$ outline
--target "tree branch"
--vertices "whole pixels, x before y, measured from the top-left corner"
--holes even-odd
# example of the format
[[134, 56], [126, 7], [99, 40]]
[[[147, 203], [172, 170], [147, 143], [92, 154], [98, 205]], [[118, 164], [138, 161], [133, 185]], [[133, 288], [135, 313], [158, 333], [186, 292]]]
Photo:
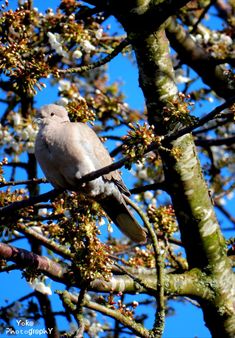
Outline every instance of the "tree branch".
[[22, 223], [18, 223], [16, 228], [19, 232], [23, 233], [26, 237], [37, 241], [42, 245], [51, 250], [55, 253], [66, 259], [70, 259], [71, 260], [74, 256], [69, 249], [59, 244], [58, 244], [52, 240], [47, 238], [38, 232], [32, 229], [27, 227], [23, 224]]
[[217, 95], [226, 99], [234, 95], [235, 86], [235, 82], [232, 83], [231, 79], [226, 75], [224, 71], [224, 67], [218, 66], [213, 62], [213, 58], [201, 47], [195, 42], [192, 38], [176, 20], [172, 18], [168, 20], [167, 29], [167, 35], [169, 39], [172, 46], [178, 54], [179, 57], [182, 62], [188, 65], [202, 78], [203, 82], [213, 89]]
[[156, 296], [158, 307], [155, 315], [155, 319], [154, 326], [152, 331], [155, 337], [161, 337], [164, 330], [165, 322], [165, 311], [164, 288], [164, 281], [165, 277], [164, 264], [164, 254], [161, 253], [160, 247], [156, 232], [154, 231], [152, 226], [148, 219], [148, 217], [143, 213], [141, 209], [126, 196], [125, 197], [126, 202], [136, 210], [141, 217], [144, 222], [145, 226], [147, 229], [152, 241], [155, 259], [156, 272], [157, 280], [156, 291]]
[[24, 208], [35, 204], [43, 201], [47, 201], [53, 199], [65, 190], [59, 189], [54, 189], [48, 192], [37, 196], [31, 197], [27, 199], [20, 201], [18, 201], [4, 207], [0, 208], [0, 217], [7, 216], [5, 215], [11, 214], [16, 211], [22, 208]]
[[1, 182], [0, 184], [0, 188], [7, 186], [25, 185], [32, 184], [48, 183], [48, 182], [45, 178], [37, 179], [36, 178], [34, 179], [25, 180], [19, 181], [15, 181]]
[[102, 59], [98, 61], [87, 65], [76, 67], [64, 69], [56, 69], [56, 74], [62, 74], [75, 73], [79, 73], [92, 70], [96, 68], [100, 67], [108, 63], [109, 62], [120, 53], [123, 49], [129, 45], [129, 42], [127, 38], [126, 38], [108, 55]]
[[233, 145], [235, 142], [235, 136], [231, 136], [231, 137], [211, 139], [203, 139], [199, 138], [195, 140], [195, 144], [198, 146], [204, 147], [213, 146], [227, 145], [228, 146]]
[[165, 142], [170, 142], [177, 139], [182, 136], [186, 134], [190, 133], [194, 130], [202, 126], [208, 122], [214, 119], [225, 109], [230, 107], [235, 101], [235, 96], [231, 96], [233, 97], [228, 98], [225, 102], [215, 108], [209, 113], [204, 116], [205, 117], [200, 118], [197, 122], [190, 126], [186, 127], [184, 127], [180, 130], [174, 133], [169, 134], [165, 136], [164, 141]]
[[143, 186], [135, 187], [137, 188], [130, 189], [131, 194], [137, 194], [151, 190], [155, 191], [158, 190], [167, 191], [167, 185], [165, 181], [161, 181], [163, 182], [157, 182], [152, 184], [148, 184]]
[[53, 261], [47, 257], [38, 255], [34, 253], [28, 251], [24, 249], [18, 248], [2, 243], [0, 243], [0, 257], [8, 261], [12, 261], [18, 264], [19, 269], [30, 267], [33, 267], [42, 272], [54, 280], [67, 284], [69, 284], [70, 280], [68, 270], [57, 263]]
[[[123, 314], [120, 311], [111, 309], [107, 307], [86, 299], [84, 299], [83, 306], [90, 309], [97, 311], [118, 321], [128, 328], [134, 333], [138, 335], [140, 337], [146, 338], [150, 338], [150, 334], [148, 330], [144, 328], [141, 324], [136, 323], [134, 320]], [[67, 291], [63, 291], [65, 292], [57, 292], [64, 303], [69, 304], [71, 303], [76, 304], [78, 303], [78, 298]]]
[[200, 22], [202, 21], [206, 14], [209, 10], [212, 5], [217, 1], [215, 0], [213, 0], [209, 2], [205, 7], [197, 20], [194, 25], [191, 31], [190, 32], [191, 34], [195, 33]]
[[[6, 244], [0, 243], [0, 257], [8, 261], [12, 261], [18, 264], [18, 268], [20, 269], [28, 267], [32, 267], [48, 276], [53, 280], [69, 286], [73, 285], [79, 287], [82, 281], [77, 274], [77, 271], [72, 271], [71, 268], [64, 263], [62, 265], [53, 261], [47, 257], [41, 256], [23, 249], [14, 247]], [[200, 297], [208, 301], [213, 295], [212, 291], [209, 286], [209, 279], [206, 278], [205, 275], [198, 270], [194, 269], [193, 271], [189, 271], [182, 274], [166, 274], [164, 284], [166, 294], [178, 296], [188, 296], [194, 298]], [[147, 290], [134, 281], [131, 277], [121, 274], [113, 277], [108, 281], [97, 279], [92, 282], [89, 287], [89, 291], [102, 292], [120, 292], [133, 294], [134, 293], [147, 293]], [[139, 278], [144, 278], [147, 284], [154, 289], [157, 283], [156, 273], [147, 269], [140, 268], [138, 269], [133, 269], [130, 271]], [[194, 288], [196, 284], [198, 288]]]

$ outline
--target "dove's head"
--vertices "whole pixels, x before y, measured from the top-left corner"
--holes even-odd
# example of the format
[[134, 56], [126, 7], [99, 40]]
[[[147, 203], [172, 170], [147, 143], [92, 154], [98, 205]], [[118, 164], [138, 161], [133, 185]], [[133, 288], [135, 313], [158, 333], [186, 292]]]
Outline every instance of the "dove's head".
[[68, 114], [65, 108], [62, 106], [54, 104], [44, 105], [38, 112], [37, 111], [36, 118], [40, 124], [47, 124], [53, 122], [60, 122], [58, 123], [64, 122], [68, 122], [69, 120]]

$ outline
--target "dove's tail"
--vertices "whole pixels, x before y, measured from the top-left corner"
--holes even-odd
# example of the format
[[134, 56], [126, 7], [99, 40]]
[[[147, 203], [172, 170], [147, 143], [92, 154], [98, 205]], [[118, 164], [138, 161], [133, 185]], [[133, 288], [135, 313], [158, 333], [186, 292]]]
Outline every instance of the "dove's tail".
[[138, 223], [128, 208], [124, 200], [121, 201], [113, 196], [109, 196], [108, 198], [100, 200], [99, 202], [104, 210], [119, 229], [128, 237], [133, 241], [139, 243], [146, 243], [146, 232]]

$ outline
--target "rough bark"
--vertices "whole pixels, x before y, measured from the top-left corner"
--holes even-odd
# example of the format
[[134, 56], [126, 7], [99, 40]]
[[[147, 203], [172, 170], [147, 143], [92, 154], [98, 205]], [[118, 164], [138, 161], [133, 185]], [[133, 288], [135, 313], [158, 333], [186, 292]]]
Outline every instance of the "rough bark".
[[[235, 306], [234, 276], [229, 259], [226, 255], [225, 241], [221, 232], [201, 169], [197, 154], [196, 148], [191, 135], [187, 134], [168, 144], [168, 149], [160, 153], [163, 163], [166, 180], [177, 217], [190, 268], [199, 268], [202, 272], [211, 277], [210, 287], [215, 295], [209, 302], [199, 298], [204, 314], [205, 322], [214, 337], [233, 337], [235, 333], [235, 318], [234, 314]], [[139, 82], [144, 94], [148, 111], [149, 123], [154, 124], [157, 134], [164, 134], [181, 125], [176, 122], [173, 126], [165, 122], [163, 110], [177, 96], [177, 89], [174, 82], [174, 73], [170, 58], [169, 45], [165, 35], [165, 31], [163, 26], [154, 32], [142, 34], [135, 30], [135, 25], [131, 26], [131, 21], [126, 22], [126, 17], [117, 15], [129, 35], [136, 57], [139, 70]], [[178, 156], [173, 155], [178, 152]]]

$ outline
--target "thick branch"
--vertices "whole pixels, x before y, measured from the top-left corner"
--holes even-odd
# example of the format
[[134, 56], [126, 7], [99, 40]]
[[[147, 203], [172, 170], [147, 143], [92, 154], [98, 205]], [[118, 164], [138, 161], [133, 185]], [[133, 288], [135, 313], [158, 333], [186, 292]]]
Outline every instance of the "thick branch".
[[168, 22], [167, 31], [167, 35], [173, 48], [176, 50], [181, 61], [185, 63], [191, 67], [195, 72], [199, 74], [203, 81], [217, 93], [217, 95], [226, 99], [234, 95], [235, 85], [235, 81], [232, 82], [230, 78], [226, 74], [224, 67], [216, 64], [213, 59], [203, 48], [199, 46], [176, 20], [170, 19]]
[[107, 7], [110, 13], [114, 14], [122, 24], [126, 30], [130, 33], [141, 33], [141, 35], [148, 34], [155, 32], [169, 17], [177, 13], [178, 9], [179, 10], [189, 2], [188, 0], [177, 0], [179, 1], [171, 0], [160, 0], [126, 1], [125, 6], [114, 0], [112, 1], [107, 1]]
[[66, 273], [66, 268], [64, 268], [59, 264], [53, 261], [47, 257], [38, 255], [28, 251], [24, 249], [17, 248], [6, 244], [0, 243], [0, 257], [8, 261], [12, 261], [18, 264], [20, 269], [25, 268], [31, 266], [44, 273], [48, 276], [54, 280], [67, 284], [69, 284], [70, 279], [67, 271]]
[[[226, 255], [224, 239], [221, 232], [201, 169], [195, 145], [191, 133], [180, 137], [181, 130], [175, 133], [170, 143], [165, 143], [169, 149], [159, 149], [163, 164], [165, 175], [165, 180], [168, 185], [168, 192], [171, 197], [179, 225], [182, 241], [186, 251], [189, 267], [196, 267], [207, 271], [209, 275], [213, 276], [216, 286], [216, 302], [210, 308], [209, 313], [213, 313], [213, 317], [219, 323], [216, 328], [221, 336], [233, 337], [235, 330], [235, 318], [234, 313], [235, 295], [233, 291], [235, 282], [230, 262]], [[139, 70], [140, 85], [143, 91], [146, 101], [150, 123], [155, 125], [155, 130], [159, 133], [168, 135], [168, 141], [172, 132], [177, 126], [177, 122], [173, 130], [170, 124], [165, 122], [163, 107], [167, 107], [178, 92], [174, 82], [174, 72], [170, 60], [169, 47], [162, 29], [157, 32], [148, 36], [137, 35], [132, 41], [133, 47], [135, 51]], [[219, 112], [216, 110], [199, 121], [205, 123]], [[216, 331], [212, 328], [213, 322], [208, 319], [207, 323], [211, 330]], [[201, 302], [203, 309], [207, 312], [207, 304]], [[205, 72], [206, 66], [203, 66], [203, 72]], [[231, 94], [224, 97], [231, 97]]]
[[[12, 261], [18, 264], [18, 268], [32, 267], [50, 277], [51, 279], [69, 286], [69, 285], [80, 286], [80, 282], [82, 282], [77, 274], [77, 271], [72, 271], [71, 268], [64, 263], [63, 266], [46, 257], [35, 254], [24, 249], [14, 247], [6, 244], [0, 243], [0, 257], [8, 261]], [[186, 296], [196, 298], [210, 299], [213, 295], [211, 289], [208, 288], [209, 280], [206, 275], [195, 269], [195, 270], [183, 273], [184, 274], [166, 274], [164, 285], [166, 294], [180, 296]], [[89, 287], [89, 291], [104, 292], [110, 292], [139, 293], [147, 293], [147, 290], [138, 283], [137, 283], [130, 277], [124, 274], [118, 274], [120, 275], [115, 275], [108, 281], [97, 279], [92, 282]], [[149, 271], [148, 269], [140, 268], [138, 269], [131, 269], [131, 273], [136, 275], [140, 279], [144, 278], [146, 283], [152, 288], [156, 288], [157, 282], [155, 271]], [[194, 288], [196, 284], [198, 288]]]

